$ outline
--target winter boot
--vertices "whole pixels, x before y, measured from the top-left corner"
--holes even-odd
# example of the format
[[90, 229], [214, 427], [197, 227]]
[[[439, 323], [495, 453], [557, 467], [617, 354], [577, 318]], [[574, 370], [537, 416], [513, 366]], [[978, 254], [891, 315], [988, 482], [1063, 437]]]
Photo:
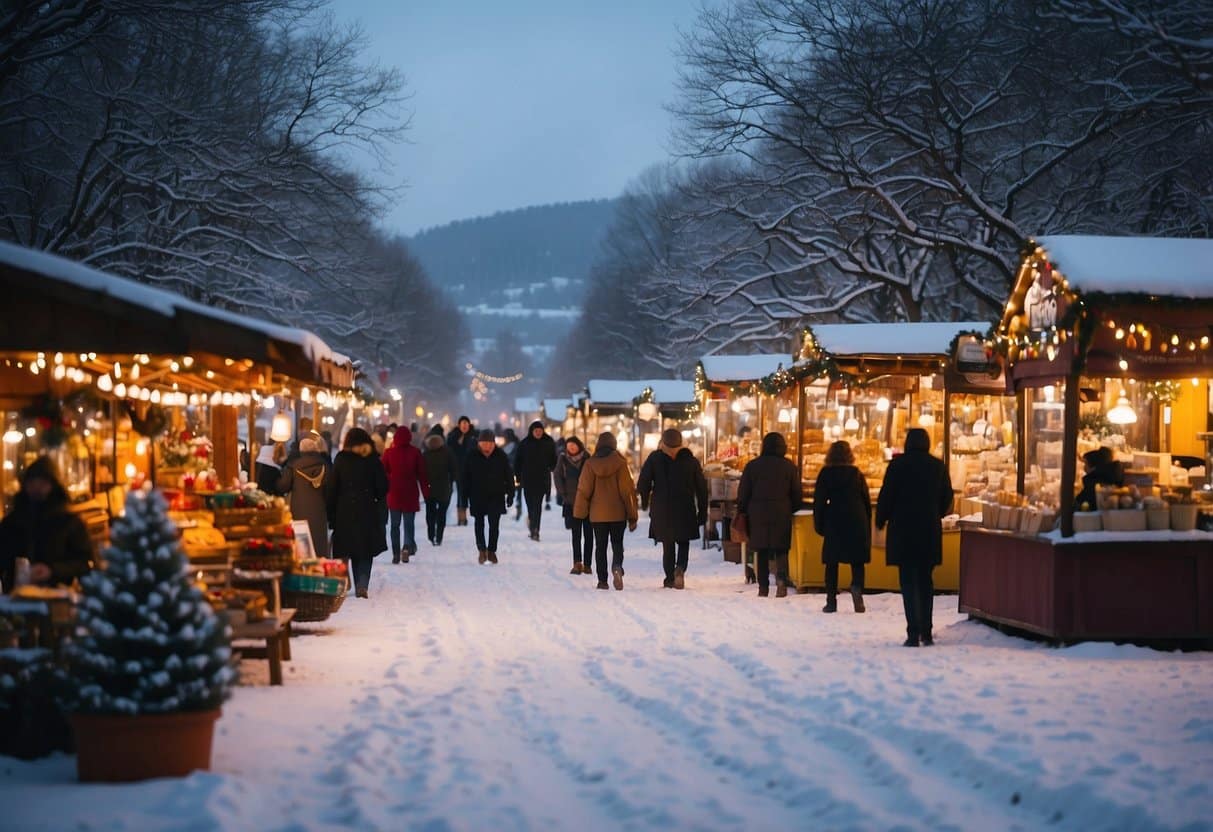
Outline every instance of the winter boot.
[[465, 526], [468, 524], [467, 517], [467, 508], [457, 508], [457, 524], [460, 526]]
[[762, 586], [760, 585], [758, 589], [758, 597], [769, 597], [769, 586]]
[[582, 573], [582, 568], [580, 562], [575, 562], [569, 574], [573, 575], [577, 575]]
[[479, 564], [483, 564], [487, 562], [488, 552], [484, 548], [479, 551], [479, 558], [478, 560]]
[[674, 573], [673, 588], [680, 590], [685, 588], [684, 570], [680, 568], [676, 568]]
[[852, 597], [855, 613], [864, 613], [866, 609], [863, 597], [863, 593], [862, 588], [852, 587], [850, 591]]
[[837, 610], [836, 596], [832, 595], [828, 595], [826, 603], [823, 608], [823, 613], [835, 613]]
[[603, 581], [598, 581], [596, 588], [599, 590], [609, 590], [609, 586], [607, 582]]
[[401, 561], [401, 553], [397, 552], [393, 554], [392, 561], [393, 564], [399, 564]]
[[494, 564], [494, 565], [498, 563], [498, 559], [495, 551], [489, 550], [487, 553], [487, 557], [490, 564]]
[[624, 574], [623, 569], [619, 567], [615, 567], [612, 571], [613, 577], [613, 582], [615, 590], [620, 591], [623, 589], [623, 578]]
[[787, 585], [785, 581], [781, 580], [777, 581], [776, 592], [775, 594], [777, 598], [782, 598], [787, 596]]

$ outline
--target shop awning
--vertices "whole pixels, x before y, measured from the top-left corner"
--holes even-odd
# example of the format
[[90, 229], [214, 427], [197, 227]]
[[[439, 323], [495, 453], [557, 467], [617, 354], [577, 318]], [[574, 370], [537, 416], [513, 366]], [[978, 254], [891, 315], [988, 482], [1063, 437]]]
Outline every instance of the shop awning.
[[538, 399], [531, 397], [519, 397], [514, 399], [514, 412], [518, 414], [535, 414], [541, 412], [541, 406]]
[[343, 388], [353, 387], [355, 371], [349, 358], [331, 350], [325, 342], [310, 332], [210, 307], [168, 291], [106, 273], [58, 256], [0, 242], [0, 290], [6, 299], [0, 312], [0, 351], [51, 350], [68, 352], [193, 354], [200, 353], [252, 361], [304, 383]]
[[544, 419], [554, 422], [563, 422], [568, 416], [568, 409], [573, 406], [572, 398], [545, 398], [542, 402]]

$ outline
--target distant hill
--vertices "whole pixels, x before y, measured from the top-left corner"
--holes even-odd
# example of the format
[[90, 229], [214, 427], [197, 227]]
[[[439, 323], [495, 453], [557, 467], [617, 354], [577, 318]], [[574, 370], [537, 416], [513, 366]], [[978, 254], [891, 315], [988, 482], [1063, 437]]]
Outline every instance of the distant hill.
[[535, 363], [531, 374], [541, 379], [552, 349], [576, 318], [585, 292], [587, 276], [612, 217], [617, 201], [604, 199], [529, 207], [456, 222], [420, 232], [408, 241], [411, 253], [421, 262], [434, 284], [461, 308], [478, 349], [504, 329], [513, 332]]

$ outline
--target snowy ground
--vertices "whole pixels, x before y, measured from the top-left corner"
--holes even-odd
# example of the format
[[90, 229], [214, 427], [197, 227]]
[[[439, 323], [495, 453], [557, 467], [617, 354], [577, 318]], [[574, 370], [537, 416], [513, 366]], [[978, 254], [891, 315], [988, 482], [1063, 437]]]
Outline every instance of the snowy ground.
[[264, 663], [244, 663], [247, 685], [237, 689], [219, 724], [213, 771], [182, 780], [109, 787], [74, 784], [74, 758], [61, 756], [28, 764], [0, 758], [0, 828], [17, 830], [156, 829], [536, 829], [982, 829], [1213, 829], [1213, 656], [1094, 644], [1057, 649], [1003, 635], [956, 614], [954, 595], [936, 598], [935, 648], [902, 649], [903, 623], [897, 595], [868, 596], [868, 614], [822, 615], [820, 595], [759, 599], [717, 551], [693, 550], [686, 592], [662, 589], [658, 552], [639, 534], [628, 536], [626, 591], [595, 591], [593, 576], [570, 576], [565, 533], [555, 511], [545, 515], [544, 543], [535, 545], [509, 517], [496, 567], [477, 565], [469, 528], [450, 528], [443, 548], [427, 545], [408, 566], [377, 560], [368, 601], [349, 599], [339, 615], [295, 639], [285, 687], [265, 687]]

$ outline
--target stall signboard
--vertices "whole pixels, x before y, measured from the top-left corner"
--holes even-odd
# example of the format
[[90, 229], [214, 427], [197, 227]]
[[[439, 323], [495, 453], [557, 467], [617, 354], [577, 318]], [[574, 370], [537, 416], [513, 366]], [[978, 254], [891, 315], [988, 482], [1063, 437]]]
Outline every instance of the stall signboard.
[[963, 335], [958, 338], [952, 360], [952, 370], [960, 384], [948, 383], [951, 389], [963, 388], [974, 391], [988, 391], [992, 393], [1005, 393], [1006, 383], [1002, 364], [989, 346], [981, 339], [974, 335]]

